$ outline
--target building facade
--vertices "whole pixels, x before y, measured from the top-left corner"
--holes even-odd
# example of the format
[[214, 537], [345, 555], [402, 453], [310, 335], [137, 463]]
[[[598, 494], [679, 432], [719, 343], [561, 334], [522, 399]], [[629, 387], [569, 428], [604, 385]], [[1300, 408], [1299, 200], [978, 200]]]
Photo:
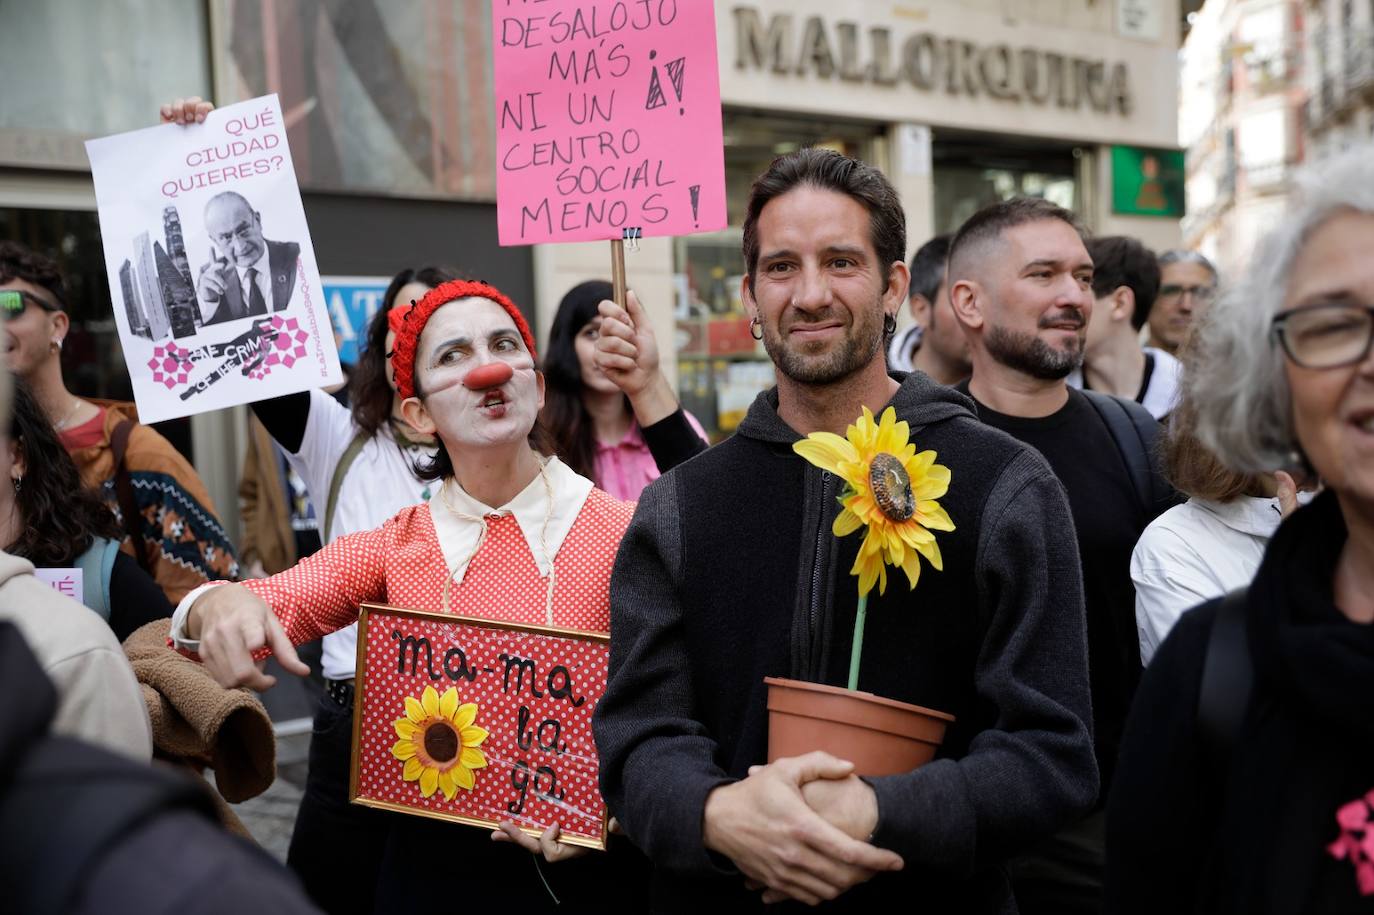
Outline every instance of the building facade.
[[1309, 58], [1303, 51], [1306, 16], [1299, 0], [1208, 0], [1197, 14], [1183, 45], [1180, 102], [1180, 140], [1188, 151], [1188, 214], [1183, 223], [1184, 244], [1211, 257], [1225, 276], [1244, 270], [1260, 234], [1283, 214], [1293, 171], [1309, 154], [1304, 124], [1304, 70]]
[[1374, 137], [1374, 0], [1307, 0], [1304, 10], [1306, 21], [1304, 83], [1307, 98], [1304, 123], [1312, 157], [1321, 158], [1361, 143], [1368, 144]]

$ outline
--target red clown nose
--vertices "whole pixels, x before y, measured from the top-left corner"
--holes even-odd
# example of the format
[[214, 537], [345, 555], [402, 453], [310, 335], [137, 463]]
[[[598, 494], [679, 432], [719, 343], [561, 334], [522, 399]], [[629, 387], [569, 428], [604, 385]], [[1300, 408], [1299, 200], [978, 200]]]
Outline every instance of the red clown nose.
[[474, 368], [463, 379], [463, 385], [471, 390], [485, 390], [502, 385], [513, 377], [513, 370], [509, 365], [503, 362], [496, 362]]

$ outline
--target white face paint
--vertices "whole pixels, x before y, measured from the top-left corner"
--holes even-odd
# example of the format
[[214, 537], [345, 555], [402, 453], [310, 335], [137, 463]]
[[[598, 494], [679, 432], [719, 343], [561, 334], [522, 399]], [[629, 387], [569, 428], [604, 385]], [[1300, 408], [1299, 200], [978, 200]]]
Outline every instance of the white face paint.
[[[511, 316], [497, 304], [482, 297], [469, 297], [448, 302], [433, 313], [421, 334], [417, 355], [416, 374], [423, 404], [456, 464], [455, 449], [524, 444], [544, 403], [544, 382]], [[498, 362], [506, 364], [513, 372], [508, 381], [480, 390], [471, 390], [462, 383], [472, 370]]]

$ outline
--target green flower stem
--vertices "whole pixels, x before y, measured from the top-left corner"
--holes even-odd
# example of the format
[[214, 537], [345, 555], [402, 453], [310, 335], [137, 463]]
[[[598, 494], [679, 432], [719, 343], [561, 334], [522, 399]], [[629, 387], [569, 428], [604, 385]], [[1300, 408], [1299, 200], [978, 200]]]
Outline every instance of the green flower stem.
[[856, 691], [858, 686], [858, 679], [867, 607], [867, 594], [859, 596], [856, 617], [851, 654], [848, 685], [849, 690]]

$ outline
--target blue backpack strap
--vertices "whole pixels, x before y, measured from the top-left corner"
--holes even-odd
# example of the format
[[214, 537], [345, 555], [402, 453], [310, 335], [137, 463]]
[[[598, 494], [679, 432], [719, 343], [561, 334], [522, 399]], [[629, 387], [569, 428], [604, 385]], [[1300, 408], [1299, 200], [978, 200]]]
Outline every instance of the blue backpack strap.
[[111, 613], [110, 594], [110, 579], [116, 555], [119, 549], [119, 542], [100, 537], [94, 537], [90, 546], [73, 560], [73, 565], [82, 570], [83, 580], [82, 603], [108, 622]]

